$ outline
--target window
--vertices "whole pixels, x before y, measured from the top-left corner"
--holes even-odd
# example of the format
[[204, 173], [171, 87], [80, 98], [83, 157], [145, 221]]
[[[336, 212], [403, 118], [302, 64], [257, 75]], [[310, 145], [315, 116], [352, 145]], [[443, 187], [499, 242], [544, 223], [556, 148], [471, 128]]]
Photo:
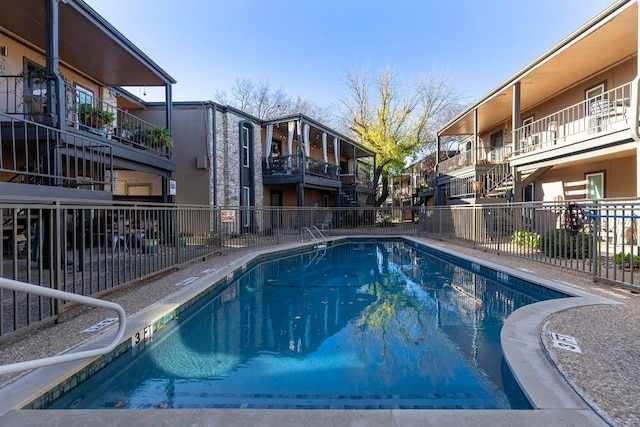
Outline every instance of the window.
[[75, 86], [76, 100], [76, 104], [88, 104], [93, 105], [94, 95], [92, 91], [76, 84]]
[[37, 95], [40, 96], [46, 96], [47, 92], [47, 87], [46, 70], [39, 65], [31, 62], [27, 62], [26, 67], [26, 71], [27, 77], [24, 83], [25, 94]]
[[590, 173], [586, 174], [586, 193], [587, 199], [601, 199], [605, 197], [604, 192], [604, 172], [599, 172], [597, 173]]
[[[250, 196], [250, 187], [246, 186], [243, 186], [242, 190], [241, 201], [241, 205], [245, 207], [249, 206]], [[250, 217], [247, 210], [247, 212], [242, 215], [242, 223], [243, 227], [249, 227], [250, 223]]]
[[250, 129], [248, 125], [243, 125], [242, 128], [242, 165], [247, 168], [250, 167]]
[[599, 85], [589, 89], [585, 91], [585, 99], [588, 100], [599, 96], [603, 94], [605, 90], [605, 87], [604, 83], [599, 84]]

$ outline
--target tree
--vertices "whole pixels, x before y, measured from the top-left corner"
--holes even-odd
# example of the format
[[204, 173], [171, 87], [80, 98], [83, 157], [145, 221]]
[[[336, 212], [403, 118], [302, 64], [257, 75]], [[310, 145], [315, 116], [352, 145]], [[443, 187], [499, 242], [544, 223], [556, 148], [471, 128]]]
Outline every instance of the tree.
[[215, 91], [214, 98], [217, 102], [231, 106], [261, 119], [270, 119], [295, 114], [304, 114], [326, 124], [330, 121], [330, 114], [328, 109], [311, 102], [298, 97], [295, 99], [285, 93], [282, 89], [272, 90], [270, 83], [266, 82], [255, 83], [251, 80], [246, 78], [236, 79], [235, 86], [232, 87], [230, 96], [224, 91]]
[[402, 85], [393, 69], [387, 67], [380, 75], [371, 82], [366, 72], [355, 70], [347, 73], [344, 82], [347, 89], [347, 95], [340, 99], [342, 107], [341, 116], [343, 126], [353, 138], [375, 152], [375, 168], [373, 172], [374, 183], [381, 183], [382, 192], [375, 201], [375, 206], [380, 206], [386, 199], [389, 193], [388, 178], [403, 173], [407, 161], [415, 160], [418, 153], [433, 151], [435, 144], [435, 136], [437, 128], [462, 109], [460, 99], [453, 90], [449, 79], [437, 76], [432, 72], [428, 78], [422, 77], [413, 85], [409, 84]]

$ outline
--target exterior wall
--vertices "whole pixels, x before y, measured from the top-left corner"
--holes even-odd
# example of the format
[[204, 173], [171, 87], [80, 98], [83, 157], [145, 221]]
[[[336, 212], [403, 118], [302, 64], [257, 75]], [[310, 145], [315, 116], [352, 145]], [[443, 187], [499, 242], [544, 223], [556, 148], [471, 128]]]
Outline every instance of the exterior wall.
[[[217, 179], [217, 186], [216, 190], [217, 198], [215, 204], [221, 206], [239, 206], [241, 200], [240, 177], [240, 123], [247, 121], [247, 118], [228, 110], [226, 111], [216, 110], [214, 119], [216, 123], [214, 135], [216, 147], [215, 167]], [[253, 128], [253, 143], [254, 191], [254, 198], [256, 206], [261, 207], [264, 200], [262, 180], [262, 171], [261, 160], [263, 156], [261, 127], [258, 123], [250, 122]]]
[[121, 170], [117, 171], [114, 171], [114, 184], [113, 195], [132, 196], [161, 195], [162, 193], [162, 181], [160, 176], [153, 175], [141, 172]]
[[[25, 59], [44, 68], [45, 66], [44, 53], [23, 44], [4, 34], [0, 33], [0, 45], [7, 46], [9, 53], [8, 57], [0, 57], [0, 75], [20, 75], [24, 70]], [[60, 72], [63, 78], [70, 84], [76, 83], [93, 92], [95, 97], [100, 98], [115, 105], [115, 95], [105, 87], [102, 87], [94, 81], [61, 64], [60, 65]]]
[[585, 174], [589, 173], [604, 172], [604, 197], [609, 198], [636, 197], [636, 158], [630, 156], [621, 159], [609, 160], [597, 160], [583, 165], [564, 167], [554, 167], [535, 181], [535, 201], [577, 200], [586, 198], [586, 187]]
[[335, 207], [335, 192], [331, 192], [307, 188], [305, 191], [305, 195], [304, 199], [306, 207], [311, 207], [324, 208], [324, 196], [327, 195], [328, 197], [328, 207]]
[[[194, 109], [183, 109], [174, 107], [172, 121], [172, 134], [174, 141], [173, 156], [176, 162], [176, 171], [173, 176], [176, 181], [176, 203], [181, 204], [191, 204], [209, 206], [212, 202], [212, 192], [210, 192], [210, 168], [208, 126], [211, 126], [208, 122], [207, 110], [203, 107]], [[197, 166], [200, 160], [200, 166], [209, 166], [209, 168]]]

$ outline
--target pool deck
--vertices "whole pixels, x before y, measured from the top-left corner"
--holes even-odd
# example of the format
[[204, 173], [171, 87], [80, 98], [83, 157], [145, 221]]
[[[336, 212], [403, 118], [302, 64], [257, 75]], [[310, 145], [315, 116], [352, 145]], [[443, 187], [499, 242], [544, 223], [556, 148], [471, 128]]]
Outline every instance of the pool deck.
[[[509, 256], [492, 254], [427, 239], [412, 239], [458, 255], [477, 258], [477, 262], [575, 294], [577, 298], [546, 301], [524, 307], [510, 316], [502, 331], [503, 352], [516, 378], [536, 409], [532, 410], [275, 410], [234, 409], [72, 410], [23, 410], [19, 408], [87, 363], [75, 362], [37, 370], [27, 374], [6, 375], [0, 379], [0, 426], [55, 425], [74, 426], [95, 423], [111, 425], [162, 425], [287, 426], [292, 425], [425, 426], [436, 425], [495, 426], [510, 425], [529, 426], [552, 425], [575, 426], [640, 425], [640, 373], [637, 367], [637, 357], [640, 353], [640, 328], [635, 327], [640, 319], [640, 295], [606, 284], [592, 283], [589, 276]], [[269, 248], [248, 250], [233, 250], [201, 262], [190, 264], [168, 275], [123, 290], [104, 298], [122, 305], [129, 314], [126, 338], [219, 279]], [[94, 338], [79, 332], [114, 314], [103, 309], [75, 309], [58, 324], [39, 328], [3, 342], [0, 348], [0, 364], [57, 354], [71, 348], [76, 350], [105, 344], [115, 332], [113, 328]], [[581, 352], [570, 351], [556, 346], [552, 336], [553, 332], [574, 337]], [[277, 250], [289, 249], [300, 244], [282, 244]]]

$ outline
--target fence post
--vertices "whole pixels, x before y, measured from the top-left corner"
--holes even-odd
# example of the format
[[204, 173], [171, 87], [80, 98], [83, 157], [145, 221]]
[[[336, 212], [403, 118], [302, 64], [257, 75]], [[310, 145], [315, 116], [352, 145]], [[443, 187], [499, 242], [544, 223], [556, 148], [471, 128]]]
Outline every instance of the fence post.
[[586, 219], [589, 221], [588, 228], [591, 232], [590, 235], [592, 252], [592, 256], [591, 279], [595, 283], [598, 272], [598, 261], [601, 247], [599, 247], [600, 237], [600, 211], [597, 207], [599, 202], [595, 201], [590, 213], [592, 214]]

